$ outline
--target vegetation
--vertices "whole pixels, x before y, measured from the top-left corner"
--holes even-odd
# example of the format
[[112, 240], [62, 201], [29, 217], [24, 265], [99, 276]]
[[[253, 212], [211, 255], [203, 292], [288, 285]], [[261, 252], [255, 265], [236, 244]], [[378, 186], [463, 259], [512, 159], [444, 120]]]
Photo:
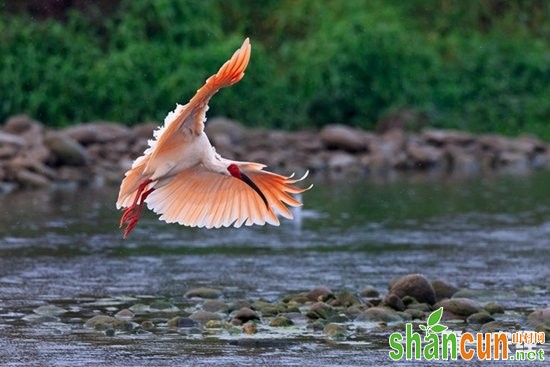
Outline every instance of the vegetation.
[[[176, 102], [185, 103], [202, 83], [240, 44], [245, 36], [251, 36], [253, 55], [246, 77], [241, 83], [220, 93], [212, 103], [210, 115], [223, 114], [253, 126], [301, 128], [336, 122], [370, 128], [387, 115], [405, 109], [411, 109], [422, 115], [430, 126], [507, 134], [532, 133], [550, 140], [550, 25], [550, 3], [544, 0], [410, 1], [388, 0], [311, 1], [307, 0], [261, 1], [122, 0], [113, 2], [99, 1], [86, 9], [66, 7], [54, 14], [39, 14], [24, 5], [16, 8], [0, 3], [0, 66], [0, 122], [15, 113], [27, 113], [53, 126], [97, 119], [120, 121], [130, 124], [147, 120], [160, 121]], [[105, 8], [104, 3], [116, 4]]]

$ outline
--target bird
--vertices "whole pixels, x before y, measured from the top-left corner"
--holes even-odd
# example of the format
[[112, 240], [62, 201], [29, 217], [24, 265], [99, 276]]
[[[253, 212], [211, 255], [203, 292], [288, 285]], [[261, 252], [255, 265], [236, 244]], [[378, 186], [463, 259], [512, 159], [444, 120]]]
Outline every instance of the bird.
[[204, 130], [209, 100], [222, 88], [233, 85], [242, 79], [250, 59], [251, 49], [250, 39], [246, 38], [239, 49], [221, 67], [218, 72], [207, 79], [205, 83], [185, 105], [176, 104], [176, 108], [167, 115], [163, 124], [155, 130], [144, 153], [134, 161], [121, 182], [116, 208], [122, 210], [119, 228], [124, 228], [123, 239], [127, 238], [130, 232], [136, 227], [145, 205], [156, 214], [160, 215], [159, 220], [191, 227], [209, 228], [234, 227], [269, 224], [280, 226], [279, 216], [289, 219], [294, 218], [289, 207], [299, 207], [303, 203], [293, 196], [309, 190], [312, 186], [302, 188], [296, 185], [307, 177], [308, 171], [300, 178], [294, 180], [293, 175], [285, 176], [265, 170], [265, 164], [225, 159], [216, 152]]

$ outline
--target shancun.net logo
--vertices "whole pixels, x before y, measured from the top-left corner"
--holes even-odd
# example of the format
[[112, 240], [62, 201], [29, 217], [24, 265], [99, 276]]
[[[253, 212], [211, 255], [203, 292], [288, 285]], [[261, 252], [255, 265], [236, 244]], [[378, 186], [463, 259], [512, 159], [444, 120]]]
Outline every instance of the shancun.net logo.
[[[477, 333], [449, 331], [448, 327], [439, 323], [443, 313], [442, 307], [429, 315], [426, 325], [418, 325], [425, 335], [413, 331], [413, 323], [406, 323], [405, 334], [396, 332], [391, 334], [389, 338], [389, 344], [392, 349], [389, 353], [389, 357], [395, 361], [403, 359], [410, 360], [414, 359], [419, 360], [457, 360], [459, 357], [464, 360], [472, 360], [475, 356], [479, 360], [503, 360], [520, 361], [525, 360], [529, 361], [544, 360], [544, 351], [540, 348], [545, 342], [545, 333], [532, 331], [481, 333]], [[514, 351], [509, 345], [516, 346]]]

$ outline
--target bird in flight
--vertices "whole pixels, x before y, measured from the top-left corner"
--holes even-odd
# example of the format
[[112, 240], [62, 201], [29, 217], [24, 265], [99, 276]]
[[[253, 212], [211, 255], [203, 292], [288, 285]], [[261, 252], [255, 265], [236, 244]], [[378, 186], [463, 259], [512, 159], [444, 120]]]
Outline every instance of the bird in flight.
[[253, 162], [243, 162], [226, 159], [217, 154], [204, 131], [209, 99], [222, 88], [236, 83], [241, 80], [250, 58], [251, 47], [248, 37], [242, 45], [215, 75], [211, 76], [186, 105], [177, 104], [175, 109], [166, 116], [163, 126], [154, 131], [154, 139], [149, 140], [149, 146], [142, 155], [135, 160], [122, 181], [116, 205], [117, 209], [123, 209], [119, 228], [125, 227], [123, 237], [126, 238], [138, 222], [145, 204], [164, 221], [194, 227], [215, 228], [269, 223], [273, 225], [279, 225], [278, 215], [290, 219], [294, 216], [288, 207], [296, 207], [303, 204], [291, 194], [299, 194], [312, 187], [302, 188], [294, 185], [306, 177], [307, 173], [300, 179], [292, 179], [293, 176], [284, 176], [263, 170], [265, 165]]

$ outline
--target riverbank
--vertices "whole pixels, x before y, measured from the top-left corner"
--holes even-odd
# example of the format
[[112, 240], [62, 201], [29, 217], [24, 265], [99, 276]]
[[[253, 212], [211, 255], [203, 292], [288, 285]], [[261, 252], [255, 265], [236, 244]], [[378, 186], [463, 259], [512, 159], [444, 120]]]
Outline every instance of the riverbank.
[[[328, 125], [319, 131], [309, 130], [293, 132], [250, 129], [226, 118], [212, 118], [207, 123], [206, 130], [216, 150], [226, 158], [265, 163], [273, 170], [288, 173], [309, 170], [311, 174], [328, 177], [386, 177], [394, 174], [419, 172], [442, 175], [473, 175], [496, 172], [526, 172], [536, 169], [550, 168], [550, 145], [532, 136], [510, 138], [498, 135], [476, 135], [460, 131], [427, 129], [415, 134], [398, 129], [391, 129], [382, 133], [373, 133], [343, 125]], [[134, 159], [143, 153], [157, 123], [143, 123], [132, 127], [106, 122], [92, 122], [57, 130], [47, 128], [40, 122], [23, 115], [10, 117], [0, 129], [0, 191], [6, 192], [22, 188], [36, 188], [65, 183], [84, 185], [92, 183], [118, 184]]]

